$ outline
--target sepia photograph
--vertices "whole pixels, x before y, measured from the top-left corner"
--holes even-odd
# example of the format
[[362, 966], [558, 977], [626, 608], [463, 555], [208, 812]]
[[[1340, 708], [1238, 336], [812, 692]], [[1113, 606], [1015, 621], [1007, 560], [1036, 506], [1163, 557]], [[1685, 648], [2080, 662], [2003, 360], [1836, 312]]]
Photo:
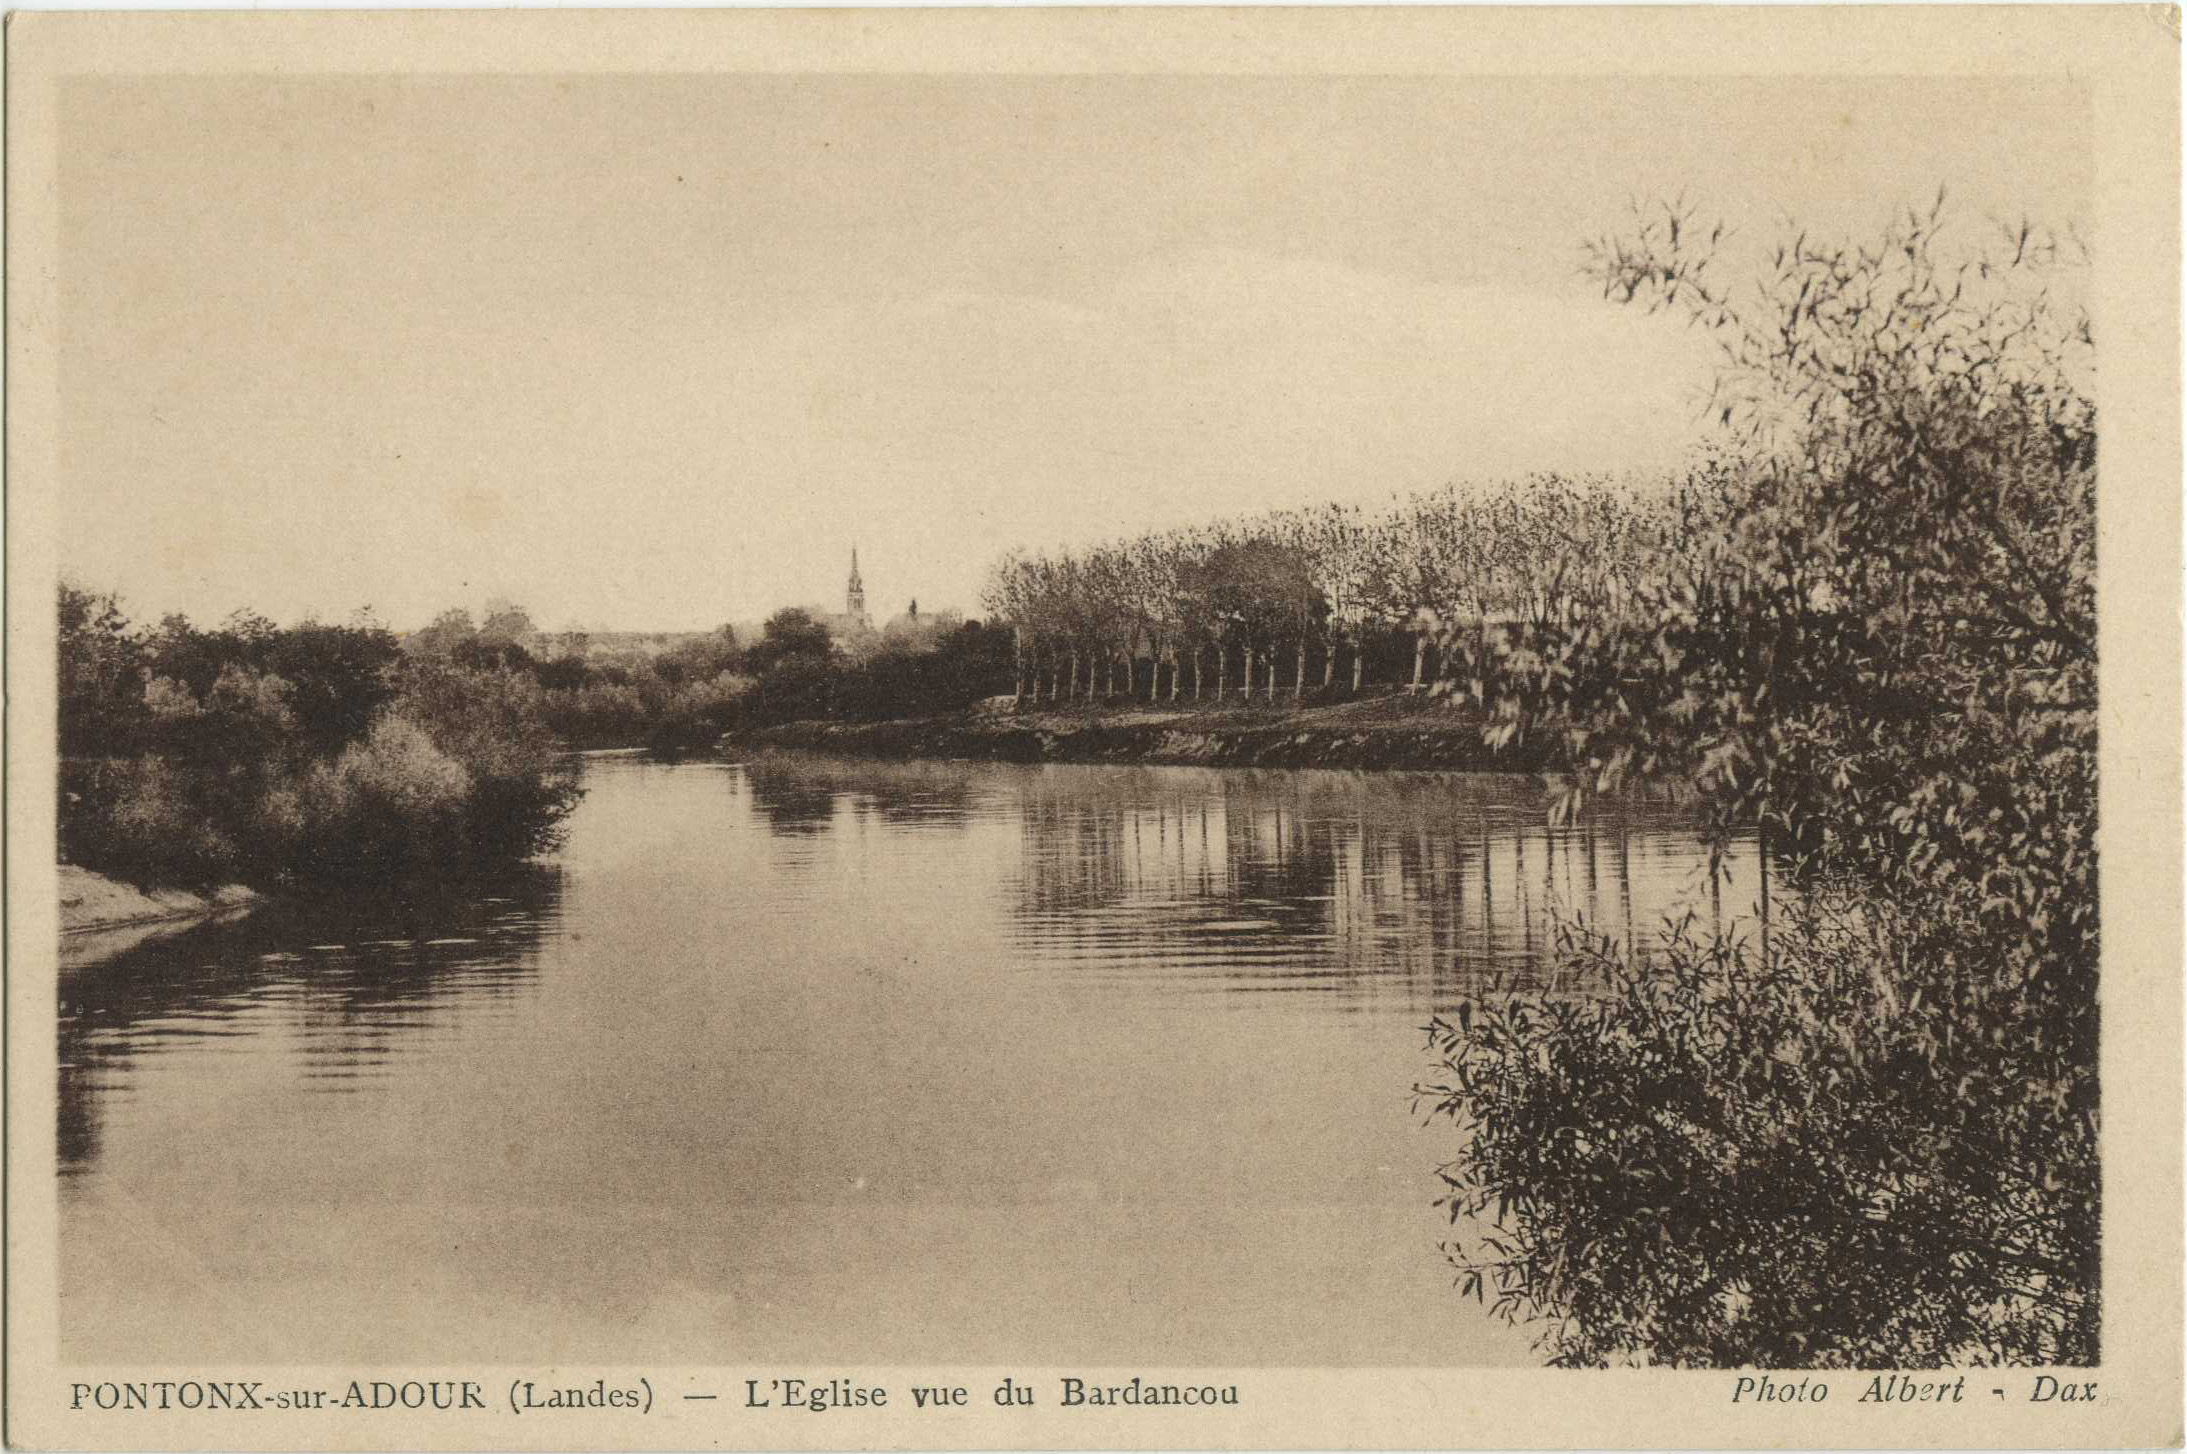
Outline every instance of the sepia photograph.
[[[399, 1427], [408, 1447], [1534, 1444], [2179, 1444], [2178, 11], [2028, 9], [1979, 43], [1946, 14], [1065, 13], [16, 18], [10, 32], [9, 1441], [25, 1447], [325, 1447]], [[1532, 1404], [1399, 1432], [1364, 1407], [1382, 1379], [1451, 1421], [1511, 1378]], [[1574, 1409], [1601, 1389], [1648, 1413], [1607, 1431]]]

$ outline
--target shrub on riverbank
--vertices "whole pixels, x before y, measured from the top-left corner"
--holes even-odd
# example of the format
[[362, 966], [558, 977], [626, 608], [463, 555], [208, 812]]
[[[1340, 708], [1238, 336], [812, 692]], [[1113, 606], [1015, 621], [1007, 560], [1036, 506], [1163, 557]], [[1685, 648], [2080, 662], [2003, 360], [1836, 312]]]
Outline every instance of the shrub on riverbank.
[[1766, 961], [1753, 943], [1696, 936], [1689, 922], [1670, 931], [1639, 974], [1616, 943], [1580, 940], [1567, 955], [1566, 974], [1590, 992], [1471, 1001], [1428, 1033], [1447, 1077], [1430, 1091], [1435, 1109], [1469, 1128], [1466, 1152], [1442, 1171], [1462, 1288], [1510, 1318], [1541, 1317], [1551, 1360], [1571, 1367], [1636, 1362], [1711, 1367], [1912, 1367], [2093, 1362], [2098, 1347], [2093, 1136], [2060, 1073], [2053, 1042], [2016, 988], [1990, 977], [1941, 994], [1936, 975], [1905, 952], [1922, 935], [1870, 900], [1849, 906], [1824, 893], [1775, 923]]
[[1588, 789], [1668, 776], [1698, 788], [1722, 834], [1758, 827], [1809, 905], [1750, 944], [1674, 939], [1648, 979], [1630, 976], [1618, 948], [1586, 945], [1573, 966], [1608, 993], [1474, 1002], [1429, 1030], [1445, 1074], [1423, 1094], [1466, 1128], [1460, 1155], [1446, 1170], [1463, 1284], [1508, 1316], [1541, 1319], [1558, 1362], [1882, 1366], [2095, 1362], [2100, 1328], [2095, 795], [2094, 411], [2084, 388], [2087, 332], [2016, 281], [2047, 254], [2022, 233], [2010, 262], [1939, 263], [1935, 216], [1908, 218], [1877, 246], [1825, 250], [1804, 238], [1780, 252], [1766, 316], [1748, 321], [1679, 245], [1702, 231], [1661, 222], [1599, 254], [1605, 283], [1620, 297], [1655, 297], [1725, 335], [1728, 416], [1790, 417], [1789, 442], [1695, 472], [1662, 549], [1597, 611], [1539, 616], [1495, 636], [1450, 632], [1468, 702], [1492, 716], [1491, 741], [1545, 749]]
[[523, 672], [403, 658], [391, 635], [373, 626], [282, 629], [239, 617], [217, 632], [199, 632], [172, 616], [153, 633], [134, 632], [113, 602], [64, 585], [61, 606], [62, 752], [60, 848], [68, 862], [152, 884], [391, 878], [413, 873], [461, 874], [546, 849], [578, 793], [543, 719], [541, 688]]
[[713, 669], [690, 675], [679, 674], [675, 661], [661, 666], [590, 668], [581, 663], [541, 662], [535, 677], [545, 690], [541, 700], [541, 717], [561, 740], [576, 747], [652, 746], [659, 748], [693, 748], [713, 742], [735, 718], [745, 697], [755, 689], [753, 678], [732, 665], [710, 664]]

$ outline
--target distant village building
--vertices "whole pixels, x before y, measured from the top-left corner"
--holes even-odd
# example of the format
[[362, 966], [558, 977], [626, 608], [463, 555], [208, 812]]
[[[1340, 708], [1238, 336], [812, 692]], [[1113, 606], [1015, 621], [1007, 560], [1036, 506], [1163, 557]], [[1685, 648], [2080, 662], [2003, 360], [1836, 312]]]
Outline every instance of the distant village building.
[[855, 544], [852, 548], [850, 570], [844, 593], [842, 611], [817, 613], [838, 647], [857, 655], [865, 644], [876, 638], [876, 630], [870, 614]]
[[921, 615], [916, 598], [911, 599], [906, 611], [878, 627], [871, 614], [854, 544], [842, 611], [825, 613], [820, 617], [838, 648], [855, 660], [862, 660], [882, 649], [930, 650], [940, 636], [956, 626], [961, 618], [946, 610], [936, 615]]
[[846, 593], [846, 603], [845, 614], [849, 621], [865, 629], [870, 629], [871, 623], [867, 610], [864, 588], [858, 565], [857, 551], [854, 543], [851, 552], [851, 561]]

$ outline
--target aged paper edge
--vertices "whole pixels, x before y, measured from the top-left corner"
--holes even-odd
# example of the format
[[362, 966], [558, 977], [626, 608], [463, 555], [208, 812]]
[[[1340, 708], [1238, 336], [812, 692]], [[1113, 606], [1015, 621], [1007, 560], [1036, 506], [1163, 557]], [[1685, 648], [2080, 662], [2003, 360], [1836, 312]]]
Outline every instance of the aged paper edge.
[[[14, 14], [7, 25], [7, 671], [7, 1443], [28, 1448], [392, 1448], [2003, 1447], [2178, 1446], [2182, 1441], [2181, 1320], [2180, 518], [2178, 13], [2172, 6], [1515, 10], [1053, 10], [212, 14]], [[89, 74], [801, 72], [1577, 75], [2069, 75], [2089, 88], [2097, 138], [2095, 240], [2104, 435], [2100, 513], [2103, 839], [2106, 1315], [2101, 1403], [2070, 1417], [2017, 1402], [1979, 1399], [1949, 1415], [1834, 1400], [1818, 1407], [1733, 1408], [1727, 1373], [1190, 1368], [1193, 1381], [1239, 1384], [1236, 1410], [1010, 1411], [977, 1406], [1001, 1376], [1053, 1381], [1085, 1369], [904, 1367], [810, 1370], [894, 1384], [953, 1381], [975, 1390], [966, 1413], [841, 1412], [821, 1417], [727, 1418], [718, 1404], [664, 1405], [648, 1418], [601, 1412], [550, 1423], [500, 1416], [473, 1424], [406, 1414], [142, 1417], [67, 1412], [66, 1383], [101, 1377], [260, 1377], [301, 1386], [340, 1378], [531, 1377], [718, 1384], [784, 1371], [757, 1367], [545, 1369], [121, 1369], [56, 1366], [52, 593], [58, 517], [54, 93], [62, 78]]]

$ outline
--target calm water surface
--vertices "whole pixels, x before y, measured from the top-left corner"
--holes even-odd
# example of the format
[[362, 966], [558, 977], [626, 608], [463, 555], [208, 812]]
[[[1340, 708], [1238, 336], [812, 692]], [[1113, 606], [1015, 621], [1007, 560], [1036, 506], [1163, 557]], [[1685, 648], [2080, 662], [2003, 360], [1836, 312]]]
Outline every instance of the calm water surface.
[[[1705, 855], [1675, 807], [1633, 804], [1551, 833], [1538, 788], [1505, 778], [854, 761], [774, 754], [744, 762], [592, 757], [566, 848], [555, 861], [469, 895], [269, 907], [65, 971], [60, 991], [63, 1356], [131, 1362], [624, 1362], [1485, 1364], [1531, 1362], [1525, 1340], [1455, 1296], [1432, 1200], [1453, 1133], [1414, 1114], [1409, 1089], [1429, 1068], [1418, 1027], [1463, 991], [1541, 976], [1555, 912], [1577, 911], [1621, 938], [1689, 905], [1711, 912]], [[1735, 856], [1721, 911], [1752, 901], [1752, 857]]]

